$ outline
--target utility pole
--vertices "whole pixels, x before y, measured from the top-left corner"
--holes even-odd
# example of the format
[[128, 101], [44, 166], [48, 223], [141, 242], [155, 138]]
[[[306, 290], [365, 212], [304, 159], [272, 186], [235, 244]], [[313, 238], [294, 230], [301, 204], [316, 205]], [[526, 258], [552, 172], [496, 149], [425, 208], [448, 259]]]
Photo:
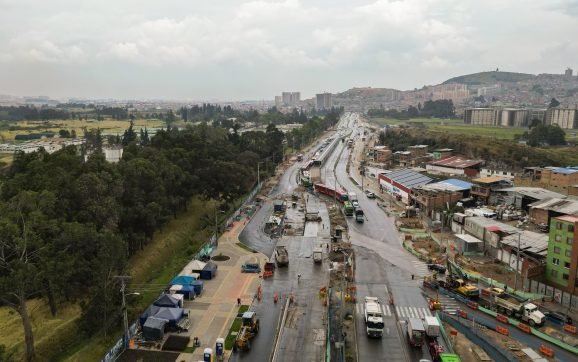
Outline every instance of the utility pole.
[[516, 264], [515, 277], [515, 281], [514, 290], [517, 290], [517, 284], [519, 268], [520, 247], [521, 239], [521, 232], [519, 232], [518, 235], [517, 251]]
[[258, 186], [260, 185], [260, 164], [265, 162], [261, 161], [258, 161], [257, 170]]
[[129, 340], [130, 339], [129, 332], [128, 321], [126, 301], [126, 285], [125, 281], [131, 278], [131, 276], [114, 276], [114, 278], [119, 278], [121, 281], [121, 288], [120, 290], [122, 294], [122, 307], [124, 322], [124, 340], [125, 348], [128, 348]]

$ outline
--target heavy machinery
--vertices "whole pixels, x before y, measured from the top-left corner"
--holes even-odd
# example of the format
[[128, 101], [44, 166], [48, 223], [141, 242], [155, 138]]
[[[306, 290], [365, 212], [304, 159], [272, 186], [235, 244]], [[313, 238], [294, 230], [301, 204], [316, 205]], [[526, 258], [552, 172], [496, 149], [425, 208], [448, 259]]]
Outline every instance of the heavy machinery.
[[259, 330], [259, 320], [256, 316], [256, 313], [248, 311], [243, 314], [242, 319], [242, 324], [241, 328], [238, 333], [234, 345], [234, 349], [239, 350], [248, 351], [251, 347], [251, 340], [255, 337]]
[[475, 286], [467, 282], [465, 277], [457, 267], [448, 259], [447, 262], [447, 269], [449, 273], [448, 277], [446, 279], [444, 287], [452, 290], [462, 295], [467, 298], [475, 298], [479, 297], [480, 293], [479, 289]]
[[526, 299], [513, 294], [505, 293], [505, 292], [500, 295], [493, 295], [495, 306], [500, 313], [504, 313], [508, 316], [518, 318], [525, 322], [529, 323], [531, 327], [538, 326], [542, 326], [544, 323], [546, 318], [544, 314], [538, 310], [537, 306]]
[[289, 263], [289, 259], [287, 250], [285, 246], [276, 246], [274, 251], [275, 261], [276, 259], [277, 266], [287, 266]]

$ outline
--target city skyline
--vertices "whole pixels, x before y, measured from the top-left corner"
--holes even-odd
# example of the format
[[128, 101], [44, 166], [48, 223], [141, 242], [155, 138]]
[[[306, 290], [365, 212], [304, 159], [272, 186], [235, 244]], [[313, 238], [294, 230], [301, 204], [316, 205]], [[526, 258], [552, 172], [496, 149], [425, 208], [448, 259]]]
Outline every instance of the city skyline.
[[147, 1], [84, 1], [80, 7], [69, 1], [0, 0], [0, 43], [4, 50], [0, 57], [0, 93], [21, 96], [45, 95], [55, 98], [120, 98], [127, 99], [270, 100], [288, 88], [300, 91], [302, 99], [309, 99], [322, 92], [336, 93], [355, 87], [383, 87], [407, 90], [440, 83], [454, 76], [496, 69], [536, 74], [543, 73], [562, 74], [567, 67], [578, 68], [570, 60], [578, 58], [578, 41], [568, 35], [578, 31], [578, 7], [574, 1], [527, 1], [522, 7], [515, 1], [488, 1], [480, 8], [479, 3], [448, 0], [357, 1], [353, 3], [341, 0], [296, 1], [248, 1], [234, 0], [200, 4], [179, 0], [170, 0], [162, 3]]

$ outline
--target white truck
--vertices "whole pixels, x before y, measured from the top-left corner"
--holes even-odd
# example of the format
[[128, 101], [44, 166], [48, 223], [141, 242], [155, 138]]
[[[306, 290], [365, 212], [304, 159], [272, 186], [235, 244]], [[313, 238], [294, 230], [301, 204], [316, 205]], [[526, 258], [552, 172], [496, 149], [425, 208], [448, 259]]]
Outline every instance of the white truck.
[[513, 294], [503, 293], [504, 294], [494, 296], [494, 301], [498, 312], [506, 314], [509, 317], [514, 317], [520, 319], [525, 322], [529, 323], [530, 326], [542, 326], [545, 322], [545, 315], [539, 311], [536, 305], [523, 298]]
[[321, 263], [322, 261], [322, 248], [320, 247], [315, 247], [313, 251], [313, 257], [314, 263]]
[[429, 337], [435, 338], [440, 336], [441, 334], [441, 328], [439, 323], [436, 317], [430, 316], [426, 316], [424, 319], [424, 323], [423, 323], [426, 335]]
[[384, 322], [383, 321], [383, 314], [382, 307], [377, 297], [371, 297], [365, 296], [365, 314], [366, 332], [369, 337], [376, 337], [381, 338], [383, 335]]

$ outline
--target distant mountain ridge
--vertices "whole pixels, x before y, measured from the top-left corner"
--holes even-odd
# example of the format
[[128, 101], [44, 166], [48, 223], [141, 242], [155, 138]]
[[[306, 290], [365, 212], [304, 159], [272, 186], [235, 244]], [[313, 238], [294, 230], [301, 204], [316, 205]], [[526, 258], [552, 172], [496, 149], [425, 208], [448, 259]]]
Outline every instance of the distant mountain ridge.
[[488, 85], [495, 84], [501, 82], [509, 82], [513, 83], [526, 80], [531, 79], [536, 77], [536, 75], [524, 73], [509, 72], [495, 71], [491, 71], [487, 72], [482, 72], [465, 75], [460, 76], [449, 79], [441, 84], [447, 84], [454, 83], [470, 85]]

